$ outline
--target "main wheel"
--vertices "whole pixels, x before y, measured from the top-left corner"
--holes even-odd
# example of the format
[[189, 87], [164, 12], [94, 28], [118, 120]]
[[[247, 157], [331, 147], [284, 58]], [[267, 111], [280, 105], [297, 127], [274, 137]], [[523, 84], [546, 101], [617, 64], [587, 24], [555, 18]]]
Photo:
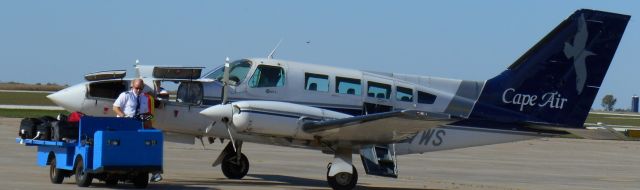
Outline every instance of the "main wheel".
[[57, 167], [56, 160], [55, 156], [51, 158], [50, 163], [50, 179], [53, 184], [60, 184], [63, 182], [65, 175], [65, 170], [59, 169]]
[[335, 190], [350, 190], [354, 188], [356, 186], [358, 178], [358, 174], [356, 169], [353, 165], [353, 174], [350, 174], [345, 172], [341, 172], [331, 177], [329, 175], [330, 168], [331, 166], [329, 164], [329, 168], [327, 171], [327, 183], [328, 181], [330, 187]]
[[84, 170], [84, 165], [81, 157], [78, 157], [76, 160], [76, 166], [74, 170], [75, 172], [75, 177], [77, 186], [82, 187], [87, 187], [91, 185], [93, 177], [91, 174], [85, 171]]
[[134, 187], [139, 188], [145, 188], [148, 186], [149, 180], [149, 173], [147, 172], [142, 172], [144, 173], [139, 173], [133, 180]]
[[244, 154], [241, 153], [241, 157], [238, 163], [237, 154], [235, 153], [230, 153], [226, 155], [225, 156], [221, 166], [223, 174], [228, 178], [231, 179], [240, 179], [244, 177], [248, 173], [249, 167], [249, 162], [247, 158]]

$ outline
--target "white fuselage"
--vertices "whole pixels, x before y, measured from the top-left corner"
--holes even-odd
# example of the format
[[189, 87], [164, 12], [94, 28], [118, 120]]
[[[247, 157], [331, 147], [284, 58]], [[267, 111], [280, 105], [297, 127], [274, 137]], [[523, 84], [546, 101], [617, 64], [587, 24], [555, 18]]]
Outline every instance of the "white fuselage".
[[[245, 67], [231, 72], [239, 83], [229, 86], [229, 97], [231, 101], [262, 100], [286, 102], [329, 110], [350, 115], [358, 115], [402, 109], [409, 109], [450, 114], [464, 118], [468, 116], [476, 100], [472, 97], [459, 95], [461, 91], [467, 94], [480, 94], [483, 82], [468, 81], [400, 74], [369, 72], [271, 59], [247, 59], [234, 62]], [[184, 93], [178, 92], [175, 100], [162, 100], [155, 103], [162, 105], [155, 110], [154, 127], [176, 134], [184, 139], [208, 136], [229, 138], [229, 132], [220, 122], [216, 123], [199, 113], [206, 108], [219, 104], [221, 99], [221, 85], [216, 80], [216, 69], [198, 81], [179, 81], [181, 86], [186, 83], [199, 85], [190, 85], [181, 91], [190, 94], [200, 94], [196, 100], [185, 100]], [[443, 126], [418, 133], [415, 137], [396, 145], [398, 154], [406, 154], [466, 147], [537, 138], [539, 134], [523, 132], [507, 132], [500, 130], [481, 130], [455, 126]], [[320, 148], [320, 144], [314, 141], [313, 136], [300, 131], [299, 119], [296, 115], [278, 114], [260, 116], [261, 113], [244, 113], [245, 115], [254, 114], [251, 121], [242, 120], [246, 126], [238, 131], [232, 131], [233, 138], [251, 142], [310, 148]], [[73, 90], [75, 98], [73, 103], [53, 101], [71, 111], [81, 111], [87, 114], [99, 116], [113, 116], [112, 106], [114, 99], [96, 92], [118, 89], [121, 83], [126, 88], [129, 84], [127, 79], [88, 82], [71, 87], [60, 92], [69, 94]], [[145, 78], [146, 90], [151, 93], [157, 91], [156, 82], [169, 79]], [[288, 108], [278, 109], [285, 112]]]

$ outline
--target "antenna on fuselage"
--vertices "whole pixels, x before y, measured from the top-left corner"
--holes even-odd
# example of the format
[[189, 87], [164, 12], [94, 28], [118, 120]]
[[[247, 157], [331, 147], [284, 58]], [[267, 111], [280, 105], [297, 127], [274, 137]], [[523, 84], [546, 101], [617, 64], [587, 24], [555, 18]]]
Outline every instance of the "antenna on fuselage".
[[273, 59], [273, 55], [274, 55], [277, 49], [283, 40], [284, 39], [280, 39], [280, 40], [274, 48], [269, 54], [267, 57], [267, 59]]

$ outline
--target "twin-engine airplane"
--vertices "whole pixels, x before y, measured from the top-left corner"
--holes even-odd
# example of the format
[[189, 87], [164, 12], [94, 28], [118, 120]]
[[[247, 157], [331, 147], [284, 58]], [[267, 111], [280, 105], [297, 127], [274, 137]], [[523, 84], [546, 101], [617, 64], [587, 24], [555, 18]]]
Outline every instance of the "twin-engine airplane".
[[[614, 131], [587, 131], [583, 125], [630, 18], [626, 15], [584, 9], [576, 11], [498, 76], [485, 81], [470, 81], [404, 74], [361, 71], [272, 59], [241, 59], [226, 64], [201, 77], [202, 67], [188, 67], [137, 66], [137, 77], [143, 78], [148, 92], [161, 98], [156, 109], [154, 126], [165, 131], [167, 140], [193, 144], [197, 138], [207, 137], [211, 143], [215, 138], [231, 140], [212, 166], [221, 165], [224, 176], [233, 179], [243, 178], [249, 170], [249, 162], [242, 150], [242, 142], [250, 142], [320, 150], [324, 153], [334, 155], [334, 160], [328, 165], [327, 180], [333, 189], [352, 189], [357, 184], [358, 174], [352, 163], [352, 154], [359, 154], [367, 174], [397, 178], [398, 171], [396, 156], [401, 155], [510, 142], [571, 133], [584, 137], [600, 139], [623, 138]], [[52, 101], [70, 111], [79, 111], [96, 116], [113, 116], [111, 107], [118, 94], [128, 89], [131, 79], [124, 79], [125, 71], [108, 71], [86, 75], [88, 82], [75, 85], [48, 96]], [[169, 96], [159, 95], [160, 85], [168, 81], [176, 83], [177, 91]]]

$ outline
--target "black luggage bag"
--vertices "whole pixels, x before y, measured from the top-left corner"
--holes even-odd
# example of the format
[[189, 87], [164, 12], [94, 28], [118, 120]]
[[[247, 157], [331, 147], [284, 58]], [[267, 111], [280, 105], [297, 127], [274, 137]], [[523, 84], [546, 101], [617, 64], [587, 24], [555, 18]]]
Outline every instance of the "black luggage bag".
[[59, 141], [65, 140], [68, 139], [78, 139], [78, 129], [77, 125], [73, 125], [68, 122], [64, 120], [59, 120], [61, 121], [54, 121], [51, 123], [52, 131], [52, 140]]
[[54, 118], [49, 116], [44, 116], [39, 118], [39, 120], [42, 122], [36, 127], [36, 131], [34, 139], [45, 140], [50, 140], [51, 138], [52, 130], [51, 123], [55, 121], [57, 121], [58, 120]]
[[36, 133], [36, 127], [42, 123], [39, 119], [35, 118], [25, 118], [21, 120], [21, 122], [18, 134], [22, 139], [30, 139], [34, 137]]

